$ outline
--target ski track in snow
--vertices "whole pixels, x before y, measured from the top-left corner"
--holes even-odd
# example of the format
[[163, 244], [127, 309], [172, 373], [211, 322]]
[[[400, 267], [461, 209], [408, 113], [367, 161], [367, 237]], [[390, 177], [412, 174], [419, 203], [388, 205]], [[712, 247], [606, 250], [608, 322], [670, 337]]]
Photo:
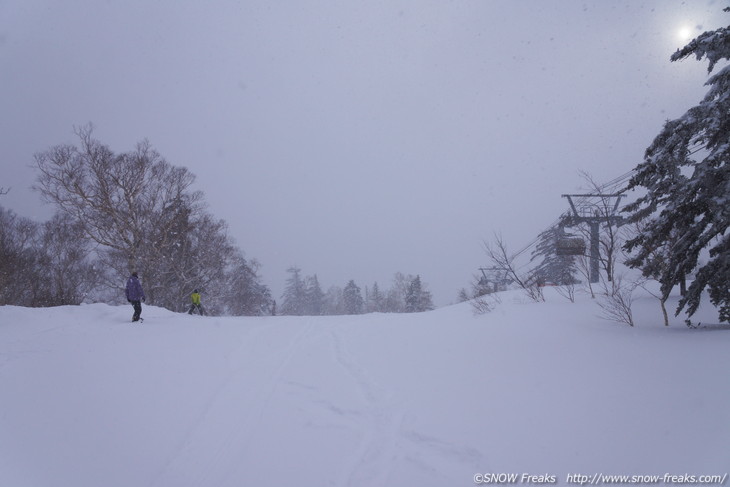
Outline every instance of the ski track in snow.
[[387, 404], [383, 398], [388, 396], [381, 391], [376, 383], [368, 377], [364, 370], [357, 365], [345, 348], [343, 338], [333, 329], [330, 335], [333, 343], [334, 359], [354, 381], [365, 401], [365, 424], [358, 427], [364, 430], [363, 439], [349, 466], [345, 468], [346, 480], [341, 481], [340, 485], [356, 486], [367, 485], [379, 485], [383, 483], [383, 479], [391, 470], [397, 458], [395, 449], [397, 426], [402, 420], [402, 411], [398, 410], [391, 404]]
[[[149, 487], [188, 486], [207, 487], [225, 485], [230, 471], [230, 465], [236, 462], [236, 457], [243, 456], [250, 447], [251, 433], [267, 407], [285, 369], [300, 342], [310, 333], [313, 325], [311, 321], [283, 348], [264, 356], [254, 353], [260, 340], [266, 337], [264, 325], [253, 328], [250, 333], [242, 337], [240, 346], [229, 355], [230, 369], [226, 378], [210, 398], [200, 416], [170, 460]], [[244, 382], [251, 376], [238, 373], [251, 368], [272, 372], [264, 375], [252, 386]], [[233, 406], [242, 412], [243, 417], [237, 423], [229, 423], [218, 419], [230, 417], [229, 411]], [[259, 362], [263, 357], [265, 364]]]
[[[340, 486], [398, 485], [398, 480], [412, 472], [418, 472], [439, 483], [463, 476], [465, 472], [476, 472], [485, 465], [483, 455], [477, 450], [422, 433], [408, 426], [408, 408], [398, 395], [379, 384], [348, 350], [344, 333], [336, 325], [316, 328], [311, 320], [294, 334], [292, 328], [279, 325], [253, 327], [240, 337], [241, 342], [228, 357], [229, 367], [226, 375], [207, 400], [183, 439], [172, 453], [148, 487], [234, 485], [236, 468], [255, 447], [255, 430], [268, 410], [273, 396], [279, 390], [297, 402], [304, 412], [324, 411], [327, 415], [324, 427], [343, 428], [357, 433], [359, 440], [339, 458], [333, 460], [332, 484]], [[332, 366], [339, 368], [352, 383], [361, 400], [357, 406], [345, 407], [336, 404], [321, 391], [316, 383], [286, 380], [286, 372], [295, 353], [305, 350], [305, 343], [312, 345], [328, 339]], [[262, 347], [262, 342], [271, 340], [273, 332], [284, 345], [273, 348]], [[220, 418], [230, 418], [232, 409], [241, 412], [240, 420], [231, 424]], [[253, 368], [262, 371], [253, 384], [249, 383], [252, 374], [240, 373]], [[265, 354], [255, 352], [262, 348], [266, 350]]]
[[43, 349], [33, 348], [32, 349], [28, 348], [13, 350], [11, 346], [7, 347], [11, 349], [0, 354], [0, 369], [10, 364], [16, 360], [20, 360], [32, 356], [42, 356], [51, 350], [47, 348]]
[[0, 369], [17, 360], [23, 359], [32, 356], [42, 356], [52, 350], [48, 347], [38, 348], [37, 344], [42, 337], [53, 334], [59, 330], [64, 329], [66, 325], [51, 325], [26, 336], [21, 339], [13, 339], [5, 344], [6, 349], [0, 353]]
[[331, 330], [330, 336], [332, 340], [335, 360], [353, 379], [365, 401], [365, 414], [356, 416], [353, 420], [360, 421], [359, 428], [364, 430], [363, 439], [345, 472], [346, 479], [337, 484], [355, 487], [378, 485], [392, 485], [390, 478], [396, 469], [405, 467], [427, 473], [433, 479], [441, 478], [445, 481], [455, 478], [451, 472], [477, 471], [484, 466], [483, 455], [474, 448], [458, 446], [437, 438], [428, 436], [406, 428], [407, 408], [391, 393], [386, 391], [370, 377], [347, 350], [342, 335], [335, 330]]

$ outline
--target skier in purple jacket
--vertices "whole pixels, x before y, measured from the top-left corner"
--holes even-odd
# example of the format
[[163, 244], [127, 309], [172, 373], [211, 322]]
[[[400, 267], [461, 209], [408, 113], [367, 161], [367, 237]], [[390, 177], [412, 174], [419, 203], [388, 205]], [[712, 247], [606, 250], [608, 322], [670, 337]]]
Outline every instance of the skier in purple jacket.
[[133, 271], [127, 282], [126, 287], [126, 299], [133, 305], [134, 311], [132, 319], [133, 322], [140, 320], [141, 310], [142, 312], [141, 301], [145, 301], [145, 295], [138, 277], [138, 273]]

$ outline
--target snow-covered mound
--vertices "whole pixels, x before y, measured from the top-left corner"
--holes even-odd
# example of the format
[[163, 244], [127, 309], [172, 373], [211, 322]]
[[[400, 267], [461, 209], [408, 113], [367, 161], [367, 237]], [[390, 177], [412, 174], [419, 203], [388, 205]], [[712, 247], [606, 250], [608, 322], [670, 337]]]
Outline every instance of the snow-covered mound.
[[[730, 380], [730, 330], [717, 326], [691, 331], [677, 318], [669, 328], [662, 327], [658, 301], [646, 297], [635, 304], [636, 328], [599, 319], [597, 306], [584, 296], [574, 304], [548, 291], [546, 303], [529, 303], [518, 293], [506, 293], [494, 312], [476, 317], [468, 303], [419, 314], [306, 317], [213, 318], [183, 315], [152, 307], [143, 308], [144, 324], [130, 324], [131, 308], [96, 305], [43, 309], [0, 307], [0, 486], [26, 487], [337, 486], [472, 486], [481, 474], [534, 474], [565, 485], [569, 474], [665, 475], [724, 475], [730, 468]], [[709, 310], [703, 321], [713, 323], [714, 310]]]

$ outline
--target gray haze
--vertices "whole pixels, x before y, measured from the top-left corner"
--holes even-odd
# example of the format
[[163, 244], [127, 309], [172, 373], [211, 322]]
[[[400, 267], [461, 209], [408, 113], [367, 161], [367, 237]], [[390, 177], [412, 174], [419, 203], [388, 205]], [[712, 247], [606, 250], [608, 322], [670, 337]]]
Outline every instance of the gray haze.
[[669, 56], [691, 36], [728, 24], [730, 15], [721, 12], [727, 1], [510, 0], [218, 1], [0, 0], [0, 187], [13, 188], [0, 205], [40, 221], [53, 214], [29, 188], [34, 183], [33, 154], [60, 143], [77, 143], [72, 127], [93, 122], [96, 137], [117, 152], [129, 151], [144, 137], [172, 164], [188, 167], [197, 177], [196, 188], [205, 192], [211, 213], [228, 221], [230, 234], [249, 257], [261, 261], [264, 280], [279, 298], [289, 265], [298, 265], [305, 275], [317, 273], [322, 287], [343, 286], [352, 278], [360, 285], [389, 287], [395, 271], [422, 275], [439, 306], [451, 302], [486, 260], [480, 244], [498, 231], [515, 250], [531, 240], [566, 208], [559, 194], [576, 191], [583, 183], [578, 173], [586, 170], [602, 183], [634, 168], [666, 119], [678, 117], [705, 94], [706, 62], [669, 63]]

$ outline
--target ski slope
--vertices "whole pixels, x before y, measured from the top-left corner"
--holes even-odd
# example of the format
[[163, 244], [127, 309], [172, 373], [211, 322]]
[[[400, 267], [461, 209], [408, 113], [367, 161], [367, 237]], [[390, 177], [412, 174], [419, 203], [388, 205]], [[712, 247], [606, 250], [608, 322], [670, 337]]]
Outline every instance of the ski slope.
[[[281, 317], [225, 318], [189, 316], [145, 306], [142, 325], [128, 323], [133, 309], [100, 304], [44, 309], [0, 307], [0, 486], [25, 487], [346, 486], [469, 486], [486, 473], [554, 476], [557, 484], [567, 484], [568, 474], [683, 475], [724, 475], [730, 470], [730, 353], [730, 330], [716, 325], [689, 331], [678, 317], [665, 329], [656, 299], [644, 297], [635, 303], [636, 328], [599, 319], [599, 308], [585, 296], [573, 304], [548, 290], [546, 303], [531, 303], [518, 292], [504, 293], [495, 311], [476, 317], [467, 303], [426, 313], [403, 315], [376, 314], [338, 317]], [[714, 309], [700, 310], [701, 321], [717, 323]]]

